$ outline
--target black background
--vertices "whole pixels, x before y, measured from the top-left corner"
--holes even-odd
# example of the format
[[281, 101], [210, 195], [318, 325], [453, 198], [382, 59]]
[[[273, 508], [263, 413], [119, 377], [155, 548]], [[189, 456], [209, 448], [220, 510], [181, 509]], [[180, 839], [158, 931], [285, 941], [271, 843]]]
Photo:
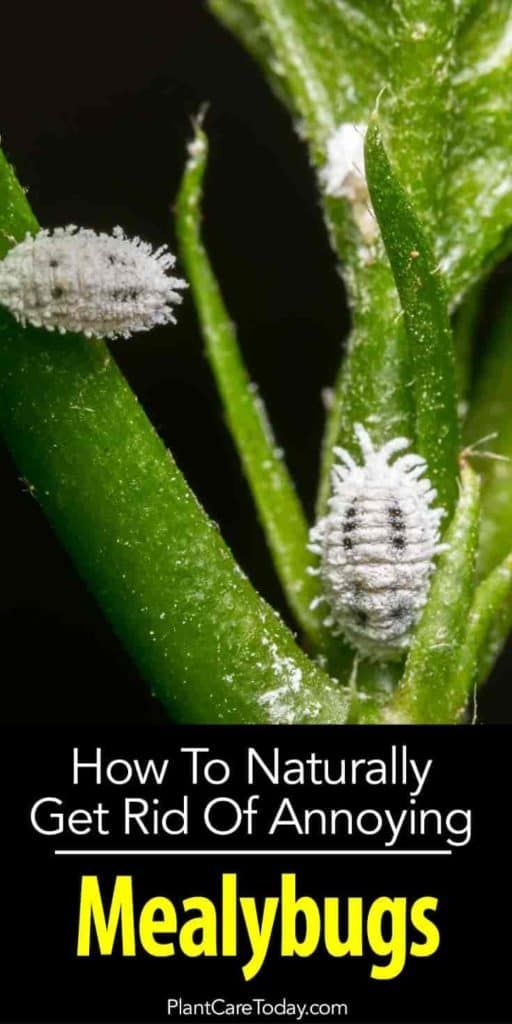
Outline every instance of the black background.
[[[0, 768], [4, 780], [16, 776], [16, 787], [4, 787], [2, 805], [4, 827], [2, 913], [2, 980], [0, 1019], [16, 1023], [166, 1021], [166, 1000], [174, 996], [203, 1001], [219, 995], [234, 1001], [258, 996], [293, 1001], [347, 1001], [352, 1021], [503, 1024], [510, 1021], [510, 850], [507, 835], [510, 727], [449, 727], [344, 727], [186, 727], [74, 731], [33, 729], [11, 735], [0, 732]], [[47, 794], [64, 799], [66, 808], [91, 807], [100, 799], [113, 809], [125, 796], [160, 798], [162, 806], [176, 806], [184, 789], [191, 792], [192, 806], [200, 808], [213, 798], [260, 792], [263, 809], [275, 808], [286, 795], [297, 807], [407, 808], [407, 790], [400, 786], [274, 786], [259, 783], [250, 791], [244, 784], [247, 745], [252, 745], [270, 762], [272, 746], [279, 745], [283, 757], [306, 757], [313, 750], [330, 761], [333, 774], [342, 758], [387, 758], [392, 744], [407, 744], [409, 756], [434, 762], [417, 806], [441, 809], [472, 808], [473, 841], [447, 857], [222, 857], [54, 857], [52, 849], [201, 848], [327, 849], [379, 847], [378, 839], [298, 837], [291, 829], [269, 838], [260, 832], [252, 839], [211, 837], [197, 826], [187, 838], [90, 837], [37, 835], [29, 826], [30, 807]], [[366, 906], [378, 896], [438, 897], [436, 917], [441, 937], [440, 949], [430, 958], [410, 958], [404, 971], [393, 981], [369, 981], [370, 957], [334, 959], [320, 952], [307, 959], [283, 959], [274, 944], [263, 969], [251, 983], [243, 982], [238, 959], [176, 957], [156, 959], [139, 950], [137, 957], [75, 957], [81, 875], [97, 875], [107, 907], [115, 875], [132, 875], [137, 913], [148, 898], [158, 895], [174, 900], [180, 921], [185, 920], [180, 901], [191, 895], [209, 896], [218, 905], [221, 874], [234, 871], [239, 873], [239, 895], [278, 896], [281, 872], [297, 873], [297, 894], [316, 898], [364, 896]], [[104, 765], [110, 758], [171, 758], [167, 784], [159, 788], [87, 784], [93, 773], [82, 772], [78, 787], [72, 787], [72, 746], [78, 746], [81, 760], [92, 760], [97, 745], [102, 747]], [[232, 781], [217, 787], [190, 787], [175, 750], [182, 746], [203, 746], [232, 763]], [[441, 848], [446, 843], [430, 835], [424, 839], [402, 837], [395, 848]]]
[[[48, 227], [71, 222], [109, 230], [115, 223], [158, 244], [173, 237], [169, 201], [177, 191], [191, 119], [205, 100], [211, 105], [206, 125], [212, 141], [205, 217], [208, 244], [253, 377], [258, 381], [309, 512], [312, 508], [322, 421], [321, 389], [333, 381], [348, 323], [343, 292], [327, 242], [305, 153], [288, 117], [270, 93], [256, 66], [195, 0], [146, 1], [142, 4], [10, 4], [2, 12], [2, 48], [0, 64], [0, 127], [4, 146], [28, 192], [39, 220]], [[165, 720], [72, 568], [32, 498], [25, 492], [5, 451], [0, 456], [3, 540], [0, 608], [4, 665], [13, 664], [3, 689], [2, 712], [10, 722], [57, 723], [151, 723]], [[285, 613], [272, 569], [203, 356], [190, 295], [180, 312], [179, 325], [115, 345], [115, 356], [199, 498], [217, 521], [240, 562], [263, 594]], [[504, 660], [481, 699], [480, 712], [483, 721], [512, 721], [512, 693]]]

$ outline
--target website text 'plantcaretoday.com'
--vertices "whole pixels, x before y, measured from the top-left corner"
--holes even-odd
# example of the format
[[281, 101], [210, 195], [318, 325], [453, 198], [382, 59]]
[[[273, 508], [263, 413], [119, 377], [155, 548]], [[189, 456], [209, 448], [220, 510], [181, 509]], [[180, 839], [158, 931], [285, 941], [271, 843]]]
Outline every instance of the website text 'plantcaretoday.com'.
[[259, 997], [235, 1002], [223, 997], [219, 997], [193, 1002], [188, 1001], [178, 996], [172, 996], [167, 999], [167, 1017], [172, 1020], [211, 1018], [229, 1018], [237, 1020], [246, 1019], [259, 1020], [266, 1019], [275, 1020], [281, 1018], [297, 1022], [304, 1022], [316, 1018], [325, 1018], [331, 1020], [348, 1019], [350, 1014], [348, 1002], [342, 1001], [333, 1002], [321, 1001], [302, 1002], [284, 997], [278, 1000], [272, 1000]]

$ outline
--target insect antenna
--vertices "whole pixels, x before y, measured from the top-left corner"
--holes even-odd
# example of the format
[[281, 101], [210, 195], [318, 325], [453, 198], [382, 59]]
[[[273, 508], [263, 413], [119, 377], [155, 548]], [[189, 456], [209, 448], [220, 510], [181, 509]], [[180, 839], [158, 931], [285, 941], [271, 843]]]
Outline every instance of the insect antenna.
[[499, 435], [498, 432], [493, 432], [481, 438], [477, 441], [465, 447], [460, 454], [460, 461], [462, 466], [466, 459], [472, 457], [477, 457], [502, 462], [510, 462], [510, 458], [501, 454], [490, 451], [480, 449], [480, 445], [484, 444], [488, 441], [496, 439]]

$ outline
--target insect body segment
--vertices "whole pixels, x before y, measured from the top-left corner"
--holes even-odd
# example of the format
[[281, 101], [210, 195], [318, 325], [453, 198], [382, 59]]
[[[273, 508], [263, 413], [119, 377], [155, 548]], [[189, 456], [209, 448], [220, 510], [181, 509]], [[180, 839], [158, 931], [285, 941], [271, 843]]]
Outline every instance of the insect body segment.
[[332, 494], [327, 515], [319, 520], [311, 532], [311, 550], [320, 556], [319, 573], [330, 614], [325, 623], [339, 629], [365, 655], [383, 659], [397, 656], [409, 644], [412, 630], [426, 601], [435, 556], [443, 547], [439, 542], [439, 526], [445, 510], [431, 507], [437, 493], [424, 476], [427, 466], [421, 455], [409, 453], [390, 459], [411, 445], [406, 438], [396, 438], [379, 448], [375, 448], [366, 430], [358, 424], [355, 431], [363, 456], [363, 462], [360, 466], [345, 449], [335, 448], [337, 460], [332, 472]]

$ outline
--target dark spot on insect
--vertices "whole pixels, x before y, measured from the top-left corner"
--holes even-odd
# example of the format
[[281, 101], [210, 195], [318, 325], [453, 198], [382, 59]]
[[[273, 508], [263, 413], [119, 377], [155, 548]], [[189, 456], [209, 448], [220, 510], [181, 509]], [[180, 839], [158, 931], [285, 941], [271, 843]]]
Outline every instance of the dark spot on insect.
[[111, 255], [109, 255], [108, 258], [108, 260], [111, 265], [115, 265], [116, 264], [116, 260], [115, 256]]
[[390, 523], [394, 529], [404, 529], [403, 517], [403, 513], [399, 505], [395, 504], [388, 507], [388, 516]]
[[59, 264], [58, 265], [58, 260], [54, 259], [51, 259], [49, 262], [49, 266], [53, 268], [57, 268]]
[[353, 502], [346, 510], [344, 514], [343, 523], [343, 530], [345, 534], [354, 531], [356, 527], [355, 516], [356, 518], [356, 506]]
[[342, 542], [343, 546], [346, 550], [351, 550], [353, 546], [353, 544], [352, 540], [350, 536], [345, 535], [343, 538]]
[[408, 608], [403, 604], [399, 604], [392, 608], [390, 613], [390, 617], [395, 620], [402, 620], [407, 616], [408, 612]]
[[353, 613], [353, 617], [355, 621], [359, 625], [363, 627], [367, 625], [368, 621], [368, 613], [364, 609], [358, 608], [354, 608]]
[[52, 293], [52, 298], [57, 299], [61, 298], [64, 294], [64, 290], [61, 286], [57, 286], [52, 289], [51, 295]]
[[391, 539], [391, 544], [394, 549], [402, 551], [405, 549], [405, 538], [399, 533], [392, 536]]
[[404, 536], [405, 530], [405, 524], [402, 509], [396, 503], [389, 506], [387, 510], [388, 518], [391, 530], [391, 535], [390, 539], [391, 545], [395, 550], [400, 551], [404, 550], [405, 546], [405, 540]]
[[139, 294], [138, 290], [134, 289], [128, 293], [128, 297], [132, 299], [132, 300], [136, 300], [139, 296]]
[[125, 298], [125, 293], [123, 289], [117, 289], [112, 292], [112, 294], [114, 299], [116, 299], [121, 300]]

